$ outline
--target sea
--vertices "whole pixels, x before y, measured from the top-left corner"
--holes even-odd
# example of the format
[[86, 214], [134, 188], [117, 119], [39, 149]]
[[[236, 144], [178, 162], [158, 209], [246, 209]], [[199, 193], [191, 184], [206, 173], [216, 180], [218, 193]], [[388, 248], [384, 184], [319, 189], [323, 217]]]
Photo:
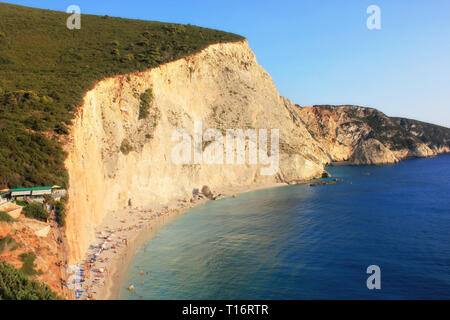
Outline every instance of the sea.
[[[218, 201], [212, 201], [192, 209], [162, 227], [154, 237], [140, 247], [126, 273], [120, 294], [120, 299], [140, 300], [144, 299], [284, 299], [450, 299], [450, 155], [443, 155], [433, 158], [408, 160], [395, 165], [373, 166], [333, 166], [326, 169], [333, 177], [344, 180], [335, 184], [314, 186], [296, 185], [257, 191]], [[135, 291], [128, 291], [128, 285], [134, 285]]]

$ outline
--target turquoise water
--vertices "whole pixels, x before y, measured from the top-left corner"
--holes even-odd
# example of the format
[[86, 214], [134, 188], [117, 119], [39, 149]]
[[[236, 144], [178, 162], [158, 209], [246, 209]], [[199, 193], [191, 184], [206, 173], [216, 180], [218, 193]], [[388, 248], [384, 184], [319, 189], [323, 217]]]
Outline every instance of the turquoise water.
[[[305, 185], [291, 186], [254, 192], [196, 207], [163, 227], [158, 235], [139, 249], [129, 271], [125, 285], [133, 284], [137, 289], [133, 293], [123, 288], [120, 299], [436, 299], [450, 299], [450, 155], [444, 155], [436, 158], [409, 160], [396, 165], [328, 168], [334, 178], [343, 178], [344, 182], [333, 185], [310, 187]], [[366, 268], [374, 264], [381, 267], [381, 290], [368, 290]], [[147, 275], [139, 275], [139, 270], [145, 271]]]

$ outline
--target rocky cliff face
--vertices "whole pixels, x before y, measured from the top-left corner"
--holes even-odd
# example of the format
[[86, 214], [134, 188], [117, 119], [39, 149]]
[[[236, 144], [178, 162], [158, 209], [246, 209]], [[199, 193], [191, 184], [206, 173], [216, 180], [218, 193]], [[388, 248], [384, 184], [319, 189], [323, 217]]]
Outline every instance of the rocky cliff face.
[[41, 271], [29, 277], [33, 280], [45, 283], [51, 287], [53, 291], [57, 292], [60, 296], [64, 296], [66, 293], [61, 285], [61, 280], [64, 276], [63, 269], [56, 264], [60, 261], [61, 252], [58, 247], [58, 239], [60, 235], [56, 228], [51, 229], [49, 233], [44, 236], [38, 236], [35, 226], [46, 225], [35, 220], [25, 218], [23, 215], [19, 219], [9, 223], [0, 221], [0, 261], [4, 261], [19, 269], [23, 267], [24, 262], [21, 258], [21, 254], [28, 254], [33, 253], [36, 257], [33, 268], [36, 271]]
[[[212, 45], [197, 54], [144, 72], [104, 79], [86, 94], [71, 129], [71, 139], [66, 146], [68, 157], [66, 161], [70, 185], [66, 235], [69, 243], [69, 263], [77, 262], [94, 239], [94, 227], [99, 224], [108, 212], [128, 207], [150, 207], [156, 204], [163, 205], [175, 199], [190, 199], [193, 190], [207, 184], [213, 191], [226, 187], [238, 187], [277, 182], [290, 182], [320, 177], [324, 172], [324, 166], [333, 161], [347, 161], [351, 164], [372, 164], [395, 163], [407, 157], [425, 157], [449, 150], [449, 129], [434, 131], [424, 124], [402, 119], [392, 119], [374, 109], [352, 106], [322, 106], [301, 108], [279, 95], [271, 78], [259, 65], [246, 41]], [[251, 162], [248, 144], [245, 148], [248, 159], [243, 163], [235, 163], [239, 160], [226, 152], [232, 144], [235, 148], [246, 139], [242, 136], [235, 145], [225, 134], [230, 130], [242, 129], [251, 135], [250, 141], [260, 149]], [[219, 162], [208, 163], [197, 155], [201, 153]], [[269, 167], [277, 169], [268, 175], [263, 171]], [[266, 140], [268, 151], [260, 150]], [[272, 165], [263, 161], [272, 156]], [[203, 141], [198, 141], [198, 133], [203, 134]], [[184, 157], [182, 150], [180, 141], [184, 141]], [[180, 157], [191, 161], [180, 163]], [[268, 133], [267, 140], [263, 134], [265, 129]]]
[[431, 124], [415, 120], [408, 119], [402, 118], [391, 118], [392, 120], [403, 128], [409, 133], [417, 138], [423, 142], [432, 150], [437, 154], [450, 152], [450, 129], [448, 128]]
[[413, 120], [390, 118], [375, 109], [356, 106], [316, 106], [310, 107], [298, 108], [300, 116], [313, 137], [319, 142], [332, 161], [346, 161], [350, 164], [380, 164], [395, 163], [409, 157], [426, 157], [433, 156], [439, 153], [448, 152], [450, 144], [449, 136], [450, 129], [422, 123]]
[[[69, 155], [66, 162], [70, 182], [67, 224], [67, 237], [70, 245], [69, 254], [71, 263], [80, 259], [94, 237], [93, 228], [100, 223], [106, 212], [123, 208], [129, 205], [144, 207], [157, 203], [164, 204], [173, 199], [185, 199], [191, 197], [193, 189], [207, 184], [212, 190], [230, 186], [246, 186], [268, 183], [310, 179], [321, 176], [325, 165], [329, 160], [319, 143], [314, 139], [301, 120], [294, 104], [279, 95], [271, 78], [259, 65], [247, 41], [235, 43], [212, 45], [196, 55], [172, 62], [146, 72], [114, 77], [101, 81], [90, 91], [86, 93], [83, 106], [79, 110], [71, 130], [72, 141], [66, 146]], [[214, 128], [224, 134], [230, 129], [254, 130], [262, 137], [260, 129], [268, 129], [268, 150], [271, 150], [275, 128], [279, 130], [279, 169], [273, 175], [263, 175], [261, 169], [269, 167], [260, 161], [265, 157], [258, 157], [258, 164], [251, 164], [248, 159], [244, 164], [218, 164], [196, 163], [194, 158], [190, 163], [175, 164], [172, 157], [175, 148], [181, 142], [171, 140], [176, 129], [184, 129], [193, 136], [200, 120], [204, 134], [208, 128]], [[204, 141], [199, 144], [189, 144], [189, 150], [200, 150], [205, 154], [216, 154], [217, 144]], [[139, 116], [143, 103], [141, 95], [146, 92], [151, 94], [148, 115], [145, 119]], [[272, 149], [266, 156], [275, 154]]]

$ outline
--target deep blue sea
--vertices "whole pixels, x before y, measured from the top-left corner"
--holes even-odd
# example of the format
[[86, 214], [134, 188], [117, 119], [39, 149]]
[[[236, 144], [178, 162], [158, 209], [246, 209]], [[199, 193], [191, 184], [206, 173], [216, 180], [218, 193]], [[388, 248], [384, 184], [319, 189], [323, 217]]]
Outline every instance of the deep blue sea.
[[[450, 155], [443, 155], [435, 158], [408, 160], [396, 165], [348, 167], [330, 167], [326, 169], [336, 178], [344, 179], [342, 183], [314, 187], [297, 185], [258, 191], [206, 204], [192, 209], [161, 228], [157, 236], [138, 249], [121, 292], [121, 299], [450, 299]], [[381, 270], [381, 290], [369, 290], [365, 284], [369, 275], [365, 272], [369, 265], [378, 265]], [[129, 292], [126, 287], [133, 284], [136, 292]], [[138, 270], [143, 270], [147, 275], [140, 275]]]

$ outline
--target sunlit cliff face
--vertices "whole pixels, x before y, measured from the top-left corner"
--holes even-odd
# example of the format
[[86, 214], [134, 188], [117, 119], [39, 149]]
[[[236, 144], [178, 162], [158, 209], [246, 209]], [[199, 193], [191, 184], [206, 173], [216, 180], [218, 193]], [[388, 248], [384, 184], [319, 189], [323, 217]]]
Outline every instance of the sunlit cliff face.
[[436, 155], [446, 149], [445, 147], [429, 146], [416, 137], [416, 135], [405, 130], [392, 119], [375, 109], [356, 106], [339, 106], [335, 107], [311, 107], [299, 108], [300, 116], [308, 129], [333, 161], [346, 161], [350, 164], [358, 165], [367, 164], [381, 164], [396, 163], [408, 157], [427, 157]]
[[[298, 109], [287, 99], [280, 97], [271, 78], [258, 64], [247, 42], [212, 45], [195, 55], [144, 72], [104, 79], [85, 95], [83, 104], [80, 108], [71, 130], [71, 141], [66, 147], [69, 155], [65, 163], [69, 173], [69, 200], [67, 222], [67, 234], [69, 245], [69, 263], [80, 259], [94, 238], [94, 227], [99, 224], [108, 212], [126, 207], [130, 204], [134, 207], [150, 207], [156, 204], [163, 204], [175, 199], [189, 199], [193, 189], [206, 185], [215, 191], [223, 187], [240, 186], [308, 179], [321, 176], [324, 166], [329, 160], [319, 143], [311, 137], [300, 118]], [[274, 132], [279, 131], [277, 171], [269, 176], [261, 173], [266, 164], [248, 161], [248, 143], [246, 163], [211, 164], [206, 162], [182, 164], [173, 161], [173, 150], [180, 141], [173, 138], [175, 131], [181, 129], [195, 136], [195, 122], [202, 122], [204, 135], [209, 127], [225, 134], [228, 129], [236, 129]], [[141, 94], [152, 92], [149, 114], [146, 118], [140, 119]], [[204, 140], [200, 148], [206, 154], [218, 145]]]

